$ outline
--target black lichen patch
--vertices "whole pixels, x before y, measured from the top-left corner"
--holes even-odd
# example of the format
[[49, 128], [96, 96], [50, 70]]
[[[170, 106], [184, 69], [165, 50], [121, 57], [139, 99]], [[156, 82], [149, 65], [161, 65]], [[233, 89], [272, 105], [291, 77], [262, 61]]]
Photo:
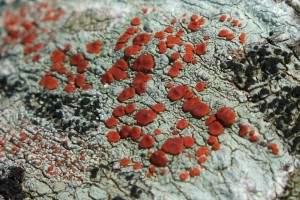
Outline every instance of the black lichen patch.
[[99, 168], [97, 167], [95, 167], [91, 169], [90, 172], [90, 177], [91, 179], [95, 179], [96, 178], [99, 171]]
[[247, 91], [250, 95], [249, 100], [256, 104], [261, 112], [265, 114], [267, 118], [266, 119], [275, 124], [276, 128], [282, 132], [282, 136], [287, 139], [291, 146], [291, 150], [295, 152], [300, 152], [300, 117], [299, 113], [300, 105], [300, 86], [283, 86], [277, 91], [275, 93], [270, 90], [272, 84], [287, 78], [286, 71], [287, 69], [286, 64], [292, 64], [293, 54], [294, 53], [285, 51], [279, 48], [273, 48], [267, 45], [260, 46], [256, 45], [245, 52], [245, 58], [234, 59], [226, 61], [221, 64], [221, 69], [227, 73], [232, 74], [231, 79], [239, 88]]
[[140, 196], [142, 192], [142, 190], [138, 187], [134, 185], [133, 185], [130, 190], [130, 196], [136, 198], [140, 198]]
[[25, 91], [28, 89], [25, 79], [15, 74], [11, 74], [7, 76], [0, 76], [0, 94], [2, 94], [4, 96], [9, 96], [7, 97], [13, 96], [16, 92], [20, 92]]
[[[9, 200], [7, 199], [21, 200], [25, 198], [25, 196], [22, 190], [22, 186], [21, 185], [23, 181], [25, 172], [23, 168], [19, 167], [13, 167], [8, 170], [10, 170], [8, 175], [6, 176], [0, 177], [0, 196], [5, 197], [3, 198]], [[4, 170], [3, 173], [5, 173]]]
[[[60, 94], [53, 94], [45, 92], [38, 92], [36, 93], [28, 93], [25, 98], [25, 104], [28, 110], [32, 110], [37, 117], [41, 118], [45, 118], [50, 121], [55, 125], [58, 130], [68, 131], [68, 130], [72, 129], [76, 131], [81, 134], [83, 134], [88, 131], [97, 127], [99, 123], [99, 119], [100, 113], [98, 113], [97, 109], [99, 110], [100, 105], [97, 101], [97, 97], [84, 95], [80, 96], [71, 96]], [[38, 122], [35, 123], [38, 125]]]

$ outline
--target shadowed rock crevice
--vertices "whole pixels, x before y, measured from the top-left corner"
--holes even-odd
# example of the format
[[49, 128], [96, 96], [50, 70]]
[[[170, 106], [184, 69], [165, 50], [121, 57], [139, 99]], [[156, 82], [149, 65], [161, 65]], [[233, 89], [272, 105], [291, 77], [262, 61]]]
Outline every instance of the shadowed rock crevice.
[[22, 184], [24, 178], [24, 174], [25, 172], [23, 168], [19, 167], [12, 167], [8, 170], [10, 170], [6, 176], [5, 175], [6, 172], [2, 169], [2, 173], [4, 173], [3, 177], [0, 177], [0, 197], [2, 196], [6, 200], [12, 200], [10, 199], [17, 200], [22, 200], [25, 198], [25, 194], [23, 193], [21, 184]]

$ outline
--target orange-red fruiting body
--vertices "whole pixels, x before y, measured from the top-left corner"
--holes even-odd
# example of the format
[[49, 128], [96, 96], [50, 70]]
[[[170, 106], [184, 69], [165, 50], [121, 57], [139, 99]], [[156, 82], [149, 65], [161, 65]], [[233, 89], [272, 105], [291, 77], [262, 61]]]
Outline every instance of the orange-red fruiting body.
[[176, 101], [182, 99], [187, 91], [185, 86], [181, 85], [177, 85], [179, 86], [176, 86], [170, 89], [170, 91], [168, 93], [167, 97], [172, 101]]
[[138, 163], [134, 163], [133, 168], [135, 170], [141, 169], [142, 168], [142, 164]]
[[216, 137], [223, 133], [224, 132], [224, 128], [222, 124], [217, 121], [214, 121], [216, 122], [212, 122], [209, 126], [208, 129], [208, 133], [213, 136], [217, 136]]
[[57, 70], [59, 74], [63, 74], [67, 73], [68, 69], [66, 67], [62, 66]]
[[184, 145], [187, 149], [188, 148], [192, 147], [195, 143], [195, 139], [191, 136], [186, 136], [182, 139], [184, 140]]
[[88, 63], [89, 64], [87, 60], [85, 60], [81, 61], [78, 65], [77, 70], [78, 73], [82, 73], [86, 71], [87, 71], [88, 67]]
[[117, 51], [118, 51], [126, 46], [124, 43], [117, 43], [115, 46], [114, 50]]
[[204, 40], [209, 40], [211, 38], [207, 35], [206, 35], [204, 36], [203, 37]]
[[199, 92], [200, 92], [204, 91], [205, 87], [205, 86], [204, 82], [201, 81], [197, 83], [195, 87], [195, 89]]
[[184, 172], [179, 175], [181, 176], [179, 176], [181, 181], [185, 181], [187, 178], [188, 180], [189, 174], [185, 172]]
[[184, 99], [188, 100], [194, 97], [196, 95], [191, 91], [189, 91], [185, 94]]
[[173, 33], [174, 30], [173, 27], [169, 26], [165, 28], [165, 32], [169, 33]]
[[183, 66], [182, 62], [178, 61], [177, 61], [175, 62], [174, 62], [172, 67], [180, 70], [181, 68], [182, 70]]
[[30, 33], [30, 34], [24, 36], [21, 41], [24, 45], [26, 45], [30, 43], [34, 42], [37, 37], [38, 36], [34, 33]]
[[194, 55], [194, 53], [192, 52], [188, 52], [184, 54], [183, 59], [184, 62], [188, 63], [192, 62]]
[[107, 135], [108, 142], [115, 143], [119, 141], [120, 140], [120, 136], [118, 132], [116, 131], [109, 131]]
[[165, 167], [167, 165], [168, 161], [169, 160], [165, 157], [165, 153], [162, 150], [158, 150], [156, 151], [151, 155], [150, 160], [151, 164], [152, 164], [157, 167]]
[[92, 54], [96, 54], [100, 52], [102, 48], [102, 42], [100, 40], [96, 40], [96, 41], [86, 44], [86, 49], [88, 53]]
[[272, 143], [270, 143], [268, 147], [270, 149], [271, 149], [273, 154], [276, 155], [279, 153], [279, 149], [277, 145], [278, 144]]
[[180, 53], [179, 52], [175, 52], [171, 54], [171, 58], [172, 60], [176, 60], [180, 57]]
[[155, 141], [153, 137], [151, 135], [147, 134], [148, 135], [144, 135], [141, 140], [139, 144], [139, 147], [142, 149], [148, 149], [154, 146]]
[[153, 174], [154, 173], [156, 172], [156, 167], [154, 166], [152, 166], [149, 168], [149, 172]]
[[205, 116], [205, 115], [209, 114], [210, 110], [209, 105], [204, 103], [200, 103], [202, 102], [194, 104], [190, 110], [190, 114], [191, 113], [193, 117], [198, 118], [198, 119]]
[[173, 48], [175, 45], [176, 44], [180, 46], [183, 44], [183, 41], [180, 39], [181, 38], [173, 35], [168, 35], [167, 37], [166, 46], [169, 48]]
[[242, 32], [239, 37], [239, 41], [242, 45], [243, 44], [246, 42], [246, 33], [244, 32]]
[[162, 54], [166, 53], [167, 49], [166, 42], [162, 41], [160, 41], [157, 45], [159, 51], [157, 51], [161, 54]]
[[249, 133], [250, 136], [254, 136], [255, 134], [255, 130], [250, 130]]
[[198, 30], [200, 25], [198, 21], [191, 21], [188, 26], [188, 29], [192, 31], [193, 31], [193, 32]]
[[55, 71], [59, 69], [61, 67], [61, 63], [53, 63], [51, 67], [51, 70]]
[[70, 59], [70, 64], [76, 66], [78, 66], [84, 59], [82, 54], [80, 53], [76, 54], [73, 54]]
[[159, 104], [156, 104], [152, 106], [151, 105], [151, 109], [157, 113], [159, 113], [165, 111], [165, 106], [163, 104], [157, 103]]
[[181, 138], [170, 138], [166, 140], [162, 146], [162, 150], [166, 153], [172, 155], [177, 155], [181, 153], [183, 149], [183, 139]]
[[43, 87], [49, 90], [53, 90], [57, 88], [58, 87], [58, 83], [59, 83], [57, 79], [55, 78], [50, 74], [49, 75], [45, 75], [40, 81], [39, 84]]
[[122, 70], [118, 69], [120, 68], [113, 67], [109, 69], [107, 73], [113, 74], [112, 75], [115, 80], [122, 80], [127, 78], [128, 77], [127, 73]]
[[180, 133], [176, 130], [173, 130], [172, 133], [174, 135], [178, 135]]
[[142, 8], [141, 11], [145, 14], [147, 14], [148, 10], [148, 8]]
[[220, 143], [217, 142], [212, 145], [212, 149], [216, 151], [220, 149], [221, 146]]
[[124, 71], [128, 69], [128, 64], [124, 59], [121, 59], [117, 60], [113, 66], [114, 67], [119, 68], [119, 69]]
[[198, 163], [201, 164], [207, 161], [207, 157], [203, 155], [204, 156], [200, 156], [198, 160]]
[[64, 48], [64, 51], [70, 51], [72, 47], [72, 45], [70, 44], [66, 44]]
[[235, 116], [236, 118], [235, 112], [231, 109], [225, 106], [226, 107], [221, 108], [216, 114], [216, 117], [219, 122], [225, 127], [230, 127], [235, 121]]
[[138, 17], [136, 17], [132, 19], [131, 22], [132, 27], [133, 26], [137, 26], [141, 24], [141, 19]]
[[69, 93], [73, 93], [75, 90], [76, 89], [74, 85], [72, 84], [68, 84], [64, 87], [64, 91], [68, 92]]
[[167, 88], [169, 89], [173, 87], [173, 84], [170, 82], [169, 81], [166, 85], [166, 89]]
[[249, 141], [252, 142], [256, 142], [260, 139], [259, 138], [257, 135], [253, 135], [249, 137]]
[[238, 26], [239, 22], [239, 20], [235, 19], [233, 19], [232, 24], [233, 22], [233, 26]]
[[186, 120], [184, 119], [182, 119], [178, 121], [176, 125], [176, 129], [177, 128], [181, 130], [184, 130], [189, 124], [190, 123]]
[[147, 172], [147, 178], [151, 178], [152, 176], [153, 175], [149, 172], [148, 174]]
[[184, 34], [184, 29], [182, 28], [181, 27], [177, 33], [176, 32], [176, 37], [182, 37]]
[[130, 136], [132, 140], [136, 140], [140, 138], [141, 134], [141, 131], [139, 127], [136, 126], [132, 127], [132, 128], [129, 135]]
[[149, 75], [147, 75], [142, 72], [138, 72], [133, 79], [133, 83], [135, 87], [136, 91], [137, 94], [141, 94], [146, 92], [146, 86], [148, 81], [152, 79], [153, 78]]
[[137, 71], [149, 71], [153, 69], [155, 65], [153, 56], [150, 54], [143, 54], [141, 55], [137, 58], [135, 60], [133, 64], [132, 68]]
[[225, 29], [223, 29], [219, 31], [218, 36], [221, 37], [226, 37], [229, 33], [229, 31]]
[[194, 14], [191, 16], [191, 21], [195, 21], [200, 17], [198, 15]]
[[197, 21], [199, 25], [203, 25], [205, 23], [205, 19], [202, 17], [201, 19], [197, 20]]
[[221, 15], [219, 19], [220, 22], [222, 22], [226, 21], [227, 16], [225, 15]]
[[121, 158], [120, 165], [120, 166], [124, 167], [129, 165], [131, 162], [132, 161], [128, 158], [123, 158], [122, 160]]
[[54, 63], [63, 63], [65, 60], [65, 56], [64, 52], [60, 51], [62, 50], [56, 49], [58, 50], [55, 50], [51, 53], [50, 58], [50, 60]]
[[126, 125], [124, 126], [122, 126], [122, 127], [119, 132], [119, 133], [122, 139], [123, 138], [127, 138], [129, 135], [131, 131], [132, 130], [130, 126]]
[[118, 122], [118, 119], [117, 119], [113, 117], [109, 118], [106, 122], [106, 127], [109, 128], [117, 126]]
[[197, 44], [195, 51], [198, 56], [204, 55], [206, 53], [207, 49], [207, 43], [201, 43]]
[[135, 108], [136, 108], [134, 103], [132, 103], [128, 104], [125, 108], [125, 111], [127, 115], [130, 114], [132, 114], [134, 112]]
[[41, 55], [39, 54], [38, 54], [34, 55], [34, 57], [32, 58], [32, 62], [37, 62], [41, 59]]
[[230, 41], [234, 39], [235, 37], [233, 33], [228, 33], [226, 36], [226, 40], [229, 40]]
[[213, 145], [214, 143], [218, 142], [218, 141], [217, 137], [213, 136], [211, 136], [207, 139], [209, 140], [207, 141], [209, 145]]
[[127, 46], [129, 47], [125, 48], [124, 52], [125, 56], [130, 57], [137, 54], [141, 49], [142, 51], [142, 47], [138, 45], [134, 45], [130, 46]]
[[162, 131], [159, 129], [155, 129], [153, 133], [156, 135], [158, 135], [162, 134]]
[[240, 126], [239, 135], [239, 136], [243, 137], [249, 133], [248, 127], [249, 126], [244, 124]]
[[164, 39], [165, 35], [165, 32], [164, 31], [160, 31], [155, 33], [155, 38], [157, 38], [161, 40]]
[[125, 34], [121, 35], [117, 42], [117, 44], [124, 43], [129, 42], [127, 41], [131, 38], [131, 34], [127, 33], [123, 33]]
[[134, 97], [135, 95], [135, 89], [132, 87], [128, 88], [127, 88], [122, 91], [119, 95], [117, 99], [119, 102], [123, 102]]
[[196, 156], [199, 157], [203, 155], [208, 156], [210, 155], [210, 152], [206, 146], [203, 146], [199, 147], [199, 148], [195, 153]]
[[137, 28], [133, 27], [129, 27], [126, 31], [127, 34], [132, 35], [138, 32], [140, 30]]
[[190, 100], [184, 102], [182, 108], [184, 112], [190, 111], [194, 105], [201, 102], [201, 101], [200, 97], [196, 97], [189, 99]]
[[75, 79], [75, 83], [77, 87], [82, 87], [85, 82], [86, 79], [84, 75], [80, 74], [77, 74]]
[[137, 122], [140, 125], [145, 126], [151, 123], [155, 120], [156, 117], [156, 113], [151, 110], [144, 109], [140, 109], [136, 114], [134, 118]]
[[117, 106], [113, 111], [113, 116], [119, 118], [117, 117], [121, 117], [125, 115], [125, 107], [123, 106]]
[[199, 168], [194, 168], [189, 170], [191, 171], [189, 173], [191, 177], [197, 176], [200, 175], [201, 172]]
[[172, 18], [171, 24], [175, 24], [179, 21], [175, 18], [173, 20]]
[[84, 90], [89, 90], [93, 87], [89, 84], [84, 84], [81, 89]]
[[133, 40], [133, 44], [136, 45], [146, 45], [151, 39], [152, 38], [150, 34], [144, 33], [142, 33], [136, 36], [135, 37]]
[[173, 67], [168, 71], [168, 75], [172, 78], [174, 78], [178, 76], [180, 72], [179, 69]]
[[106, 72], [108, 73], [103, 74], [101, 78], [101, 82], [104, 84], [109, 83], [111, 83], [115, 80], [113, 75], [112, 75], [111, 71]]

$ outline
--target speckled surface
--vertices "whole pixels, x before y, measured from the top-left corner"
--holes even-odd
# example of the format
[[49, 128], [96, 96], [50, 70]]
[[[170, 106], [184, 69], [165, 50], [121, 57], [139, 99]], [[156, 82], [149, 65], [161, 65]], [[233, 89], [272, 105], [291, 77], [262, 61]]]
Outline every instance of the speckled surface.
[[[85, 1], [62, 1], [58, 3], [42, 4], [32, 1], [21, 3], [7, 1], [1, 6], [0, 77], [0, 170], [0, 196], [18, 199], [219, 199], [295, 199], [299, 198], [300, 100], [300, 55], [299, 51], [300, 27], [297, 1], [278, 2], [269, 0], [259, 1], [153, 1], [121, 1], [89, 0]], [[219, 112], [224, 107], [228, 109], [225, 121], [234, 113], [233, 124], [227, 125], [217, 113], [217, 121], [224, 130], [217, 138], [217, 145], [209, 145], [212, 125], [206, 125], [208, 117]], [[188, 94], [201, 98], [201, 102], [209, 107], [209, 113], [197, 118], [194, 110], [183, 112], [182, 107], [189, 99]], [[134, 63], [144, 54], [153, 56], [153, 68], [149, 70], [140, 69], [148, 79], [139, 80], [142, 85], [136, 84], [137, 71]], [[124, 56], [124, 49], [132, 45], [135, 37], [145, 32], [152, 38], [140, 46], [139, 52]], [[169, 40], [163, 53], [158, 44], [176, 34], [181, 28], [183, 33], [179, 42], [172, 47]], [[116, 45], [129, 27], [139, 28], [138, 32], [129, 37], [120, 50], [116, 50]], [[129, 137], [120, 135], [124, 125], [141, 129], [141, 136], [134, 140], [131, 131]], [[117, 117], [114, 109], [119, 106], [127, 106], [133, 102], [136, 108], [134, 112]], [[81, 54], [88, 67], [79, 73], [77, 64], [71, 64], [75, 54]], [[206, 21], [193, 32], [189, 26], [193, 13]], [[117, 98], [125, 88], [130, 88], [137, 93], [123, 102]], [[170, 73], [174, 62], [181, 62], [183, 66], [174, 78]], [[184, 85], [175, 95], [183, 95], [177, 100], [171, 98], [171, 83], [174, 87]], [[115, 63], [122, 58], [129, 67], [125, 70], [116, 70]], [[220, 37], [219, 30], [227, 29], [234, 34], [234, 39]], [[127, 74], [122, 80], [106, 81], [104, 77], [111, 72], [116, 80], [118, 75]], [[163, 164], [152, 161], [157, 152], [168, 161]], [[247, 125], [250, 133], [243, 137], [239, 134], [241, 125]], [[141, 108], [150, 111], [139, 119], [136, 114]], [[207, 49], [200, 54], [196, 47], [200, 44], [207, 44]], [[178, 123], [182, 118], [189, 122], [187, 127], [179, 128]], [[155, 104], [164, 104], [162, 113], [152, 108]], [[160, 39], [155, 36], [158, 31], [165, 31], [165, 39]], [[117, 124], [109, 126], [107, 120], [115, 116]], [[137, 16], [142, 24], [131, 25], [131, 20]], [[204, 156], [199, 152], [199, 148], [204, 146], [209, 150]], [[96, 41], [99, 46], [89, 49], [86, 45]], [[233, 20], [220, 22], [222, 14]], [[58, 70], [54, 69], [55, 60], [61, 60]], [[246, 41], [242, 43], [239, 35], [246, 33]], [[15, 13], [17, 21], [11, 20], [9, 13]], [[175, 60], [171, 55], [177, 52], [181, 55]], [[201, 90], [196, 86], [200, 82], [206, 86]], [[189, 47], [193, 58], [187, 61]], [[193, 143], [189, 146], [187, 138], [192, 138]], [[269, 147], [274, 144], [279, 152]], [[200, 170], [200, 174], [195, 175], [194, 169]], [[239, 26], [234, 26], [234, 20], [238, 20]], [[169, 26], [173, 27], [173, 33], [167, 30]], [[168, 145], [172, 138], [179, 138]], [[79, 82], [83, 76], [86, 81]], [[137, 163], [142, 169], [136, 169]], [[58, 56], [58, 49], [63, 55]], [[139, 66], [145, 64], [141, 60]], [[72, 93], [67, 87], [73, 88]]]

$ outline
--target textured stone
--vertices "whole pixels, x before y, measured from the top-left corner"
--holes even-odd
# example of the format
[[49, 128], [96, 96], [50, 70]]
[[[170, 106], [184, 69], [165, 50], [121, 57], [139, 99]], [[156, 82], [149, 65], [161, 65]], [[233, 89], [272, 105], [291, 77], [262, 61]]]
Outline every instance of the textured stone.
[[90, 197], [96, 200], [107, 199], [108, 197], [107, 192], [104, 190], [103, 190], [96, 186], [91, 186], [90, 190], [89, 188], [89, 193]]
[[[300, 34], [299, 17], [295, 15], [299, 4], [294, 1], [229, 0], [150, 1], [88, 0], [60, 1], [49, 5], [26, 0], [14, 1], [9, 0], [2, 3], [0, 9], [2, 14], [0, 49], [0, 170], [6, 170], [8, 166], [21, 165], [25, 172], [24, 192], [29, 196], [35, 198], [78, 199], [125, 199], [129, 198], [152, 199], [212, 199], [274, 199], [284, 193], [295, 198], [299, 193], [299, 166], [295, 164], [299, 157], [300, 148], [299, 83], [300, 78], [299, 47]], [[215, 115], [224, 105], [235, 113], [235, 122], [216, 138], [217, 143], [207, 145], [210, 136], [205, 122], [210, 115]], [[150, 117], [146, 113], [137, 121], [144, 126], [129, 133], [127, 137], [121, 138], [115, 133], [117, 140], [112, 144], [106, 139], [109, 131], [119, 131], [122, 126], [139, 126], [134, 118], [139, 109], [151, 110], [152, 105], [163, 104], [166, 110], [156, 114], [151, 123], [142, 123]], [[196, 119], [191, 116], [195, 111], [182, 110], [183, 103], [193, 95], [210, 108]], [[118, 123], [115, 127], [108, 128], [106, 121], [110, 118], [115, 107], [128, 105], [135, 102], [136, 111], [116, 116]], [[150, 34], [152, 39], [140, 45], [138, 54], [124, 56], [124, 49], [133, 44], [132, 40], [140, 33]], [[168, 139], [188, 136], [196, 141], [194, 146], [172, 145], [162, 148]], [[151, 168], [151, 154], [161, 149], [166, 151], [165, 163]], [[117, 98], [121, 91], [131, 87], [138, 94], [120, 103]], [[166, 97], [171, 87], [183, 84], [180, 97], [171, 101]], [[137, 33], [126, 34], [133, 18], [142, 20]], [[189, 120], [189, 125], [183, 130], [176, 129], [176, 122], [181, 119]], [[144, 135], [151, 135], [153, 143], [145, 148], [140, 143]], [[240, 138], [239, 129], [242, 124], [249, 126], [250, 133]], [[205, 83], [204, 91], [199, 92], [194, 88], [199, 81]], [[202, 171], [199, 176], [187, 176], [194, 167]], [[218, 36], [220, 29], [228, 29], [231, 33], [222, 38]], [[157, 31], [165, 31], [163, 42], [155, 36]], [[118, 59], [123, 59], [129, 66], [115, 65]], [[233, 18], [229, 21], [219, 22], [220, 15]], [[128, 165], [120, 166], [120, 160], [131, 160]], [[242, 31], [246, 33], [246, 40], [241, 42]], [[152, 59], [143, 59], [143, 55], [151, 54]], [[173, 34], [184, 34], [177, 38], [171, 35], [174, 28]], [[182, 62], [182, 66], [174, 64], [175, 60]], [[128, 45], [120, 50], [113, 50], [123, 45]], [[5, 180], [9, 182], [13, 177], [7, 176]], [[170, 56], [177, 52], [180, 57]], [[199, 22], [192, 21], [199, 17]]]

